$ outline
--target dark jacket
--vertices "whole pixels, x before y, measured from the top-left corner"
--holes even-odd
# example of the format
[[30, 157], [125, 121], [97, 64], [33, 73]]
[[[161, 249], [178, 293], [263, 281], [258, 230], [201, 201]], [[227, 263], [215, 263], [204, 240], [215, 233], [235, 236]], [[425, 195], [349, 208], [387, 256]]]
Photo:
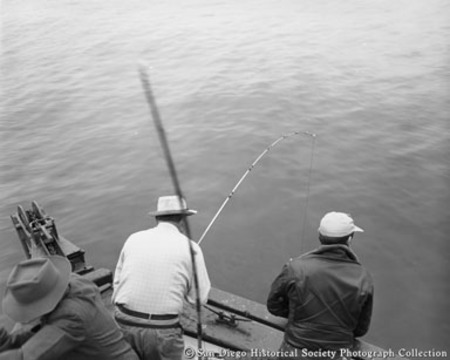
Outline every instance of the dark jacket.
[[49, 314], [43, 317], [41, 328], [29, 338], [28, 334], [8, 335], [0, 331], [0, 349], [17, 348], [0, 354], [0, 359], [47, 360], [55, 359], [74, 360], [138, 360], [137, 356], [125, 340], [120, 330], [104, 305], [97, 287], [92, 282], [77, 275], [72, 275], [69, 285], [69, 291], [54, 310]]
[[361, 266], [355, 254], [346, 245], [324, 245], [319, 248], [287, 263], [273, 283], [267, 302], [267, 309], [274, 315], [289, 318], [285, 331], [285, 341], [298, 348], [306, 348], [310, 350], [350, 348], [355, 338], [364, 335], [368, 330], [372, 313], [373, 283], [371, 276], [365, 268]]

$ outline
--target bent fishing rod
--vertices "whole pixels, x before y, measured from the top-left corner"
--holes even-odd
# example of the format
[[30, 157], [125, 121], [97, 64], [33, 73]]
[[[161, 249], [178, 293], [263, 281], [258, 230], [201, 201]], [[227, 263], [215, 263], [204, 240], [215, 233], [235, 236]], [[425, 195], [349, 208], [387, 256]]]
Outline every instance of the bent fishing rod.
[[[288, 134], [282, 135], [266, 148], [264, 150], [253, 162], [247, 169], [226, 198], [204, 231], [198, 242], [199, 245], [201, 243], [217, 219], [218, 217], [237, 190], [242, 183], [249, 174], [260, 160], [274, 147], [280, 142], [289, 137], [296, 135], [304, 135], [312, 137], [313, 141], [313, 145], [316, 137], [316, 134], [305, 131], [295, 131]], [[312, 166], [312, 160], [311, 158], [310, 170], [309, 174], [308, 187], [309, 192], [309, 184]]]
[[[171, 154], [168, 142], [156, 102], [154, 98], [148, 74], [143, 64], [141, 64], [139, 68], [140, 76], [144, 90], [158, 134], [160, 142], [164, 152], [164, 156], [166, 160], [175, 190], [176, 194], [179, 198], [180, 202], [180, 208], [182, 208], [181, 203], [183, 196], [175, 167]], [[184, 215], [183, 220], [188, 242], [193, 271], [194, 284], [196, 297], [197, 327], [198, 350], [202, 350], [202, 334], [201, 311], [201, 304], [199, 286], [197, 267], [195, 259], [195, 252], [191, 240], [191, 234], [188, 219]]]

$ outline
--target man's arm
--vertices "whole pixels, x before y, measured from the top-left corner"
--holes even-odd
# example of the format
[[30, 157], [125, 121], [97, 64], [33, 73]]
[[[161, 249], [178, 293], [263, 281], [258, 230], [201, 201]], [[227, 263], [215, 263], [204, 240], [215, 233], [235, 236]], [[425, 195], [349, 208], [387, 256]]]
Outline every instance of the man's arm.
[[35, 360], [44, 360], [63, 359], [65, 354], [69, 353], [83, 342], [85, 338], [84, 327], [82, 320], [74, 313], [69, 313], [64, 311], [56, 316], [49, 315], [51, 320], [45, 325], [33, 336], [21, 346], [17, 349], [5, 352], [0, 354], [0, 360], [6, 359]]
[[[192, 243], [194, 248], [195, 257], [196, 265], [199, 287], [200, 296], [200, 300], [202, 304], [206, 304], [211, 287], [211, 284], [207, 270], [205, 262], [201, 248], [196, 243]], [[190, 287], [189, 291], [186, 297], [188, 302], [195, 305], [196, 299], [195, 284], [193, 283], [194, 279], [192, 277], [192, 283]]]
[[270, 313], [276, 316], [287, 318], [289, 314], [289, 300], [288, 293], [289, 287], [292, 283], [292, 279], [290, 275], [289, 266], [287, 263], [282, 269], [281, 273], [277, 277], [273, 282], [268, 296], [267, 303], [267, 308]]
[[124, 249], [122, 249], [115, 269], [113, 281], [113, 287], [112, 302], [115, 303], [115, 299], [117, 294], [117, 290], [120, 282], [122, 269], [125, 255], [124, 253]]
[[7, 332], [5, 328], [1, 327], [3, 328], [0, 328], [0, 352], [10, 349], [14, 348], [14, 342], [12, 336]]
[[11, 349], [19, 348], [35, 334], [40, 328], [40, 324], [33, 327], [30, 326], [26, 326], [18, 330], [9, 333], [5, 328], [1, 327], [0, 330], [0, 352]]
[[358, 323], [353, 333], [355, 337], [360, 337], [364, 335], [368, 332], [370, 325], [372, 313], [373, 303], [373, 289], [367, 296], [366, 300], [363, 304], [362, 310], [359, 318]]

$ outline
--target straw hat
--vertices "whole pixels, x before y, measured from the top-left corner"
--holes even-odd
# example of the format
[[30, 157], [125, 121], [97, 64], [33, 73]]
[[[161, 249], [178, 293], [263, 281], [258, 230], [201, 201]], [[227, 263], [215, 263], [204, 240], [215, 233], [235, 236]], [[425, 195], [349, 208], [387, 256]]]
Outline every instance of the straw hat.
[[364, 230], [354, 224], [354, 222], [350, 215], [345, 213], [339, 212], [329, 212], [321, 219], [320, 225], [318, 229], [319, 233], [324, 236], [331, 237], [343, 237], [349, 235], [354, 232], [363, 232]]
[[17, 322], [25, 323], [36, 319], [52, 311], [57, 305], [62, 298], [68, 286], [71, 272], [71, 264], [67, 258], [60, 256], [51, 256], [43, 258], [36, 258], [23, 261], [14, 267], [9, 277], [2, 302], [3, 312]]
[[156, 211], [149, 212], [149, 215], [157, 216], [170, 215], [182, 214], [188, 216], [196, 214], [197, 212], [196, 210], [188, 209], [185, 199], [181, 198], [175, 194], [170, 196], [163, 196], [158, 198], [157, 209]]

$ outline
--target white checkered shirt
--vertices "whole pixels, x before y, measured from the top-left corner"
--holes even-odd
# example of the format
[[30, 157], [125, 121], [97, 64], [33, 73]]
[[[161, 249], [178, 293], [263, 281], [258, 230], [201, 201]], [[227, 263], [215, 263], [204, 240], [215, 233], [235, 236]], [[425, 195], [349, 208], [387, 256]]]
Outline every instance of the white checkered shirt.
[[[182, 312], [184, 300], [194, 304], [196, 300], [191, 258], [187, 237], [181, 233], [175, 225], [165, 222], [159, 222], [156, 227], [132, 234], [125, 243], [120, 255], [115, 271], [113, 300], [114, 304], [122, 304], [132, 310], [152, 314], [178, 314]], [[211, 286], [201, 248], [195, 242], [191, 242], [194, 248], [198, 277], [201, 303], [206, 303]]]

